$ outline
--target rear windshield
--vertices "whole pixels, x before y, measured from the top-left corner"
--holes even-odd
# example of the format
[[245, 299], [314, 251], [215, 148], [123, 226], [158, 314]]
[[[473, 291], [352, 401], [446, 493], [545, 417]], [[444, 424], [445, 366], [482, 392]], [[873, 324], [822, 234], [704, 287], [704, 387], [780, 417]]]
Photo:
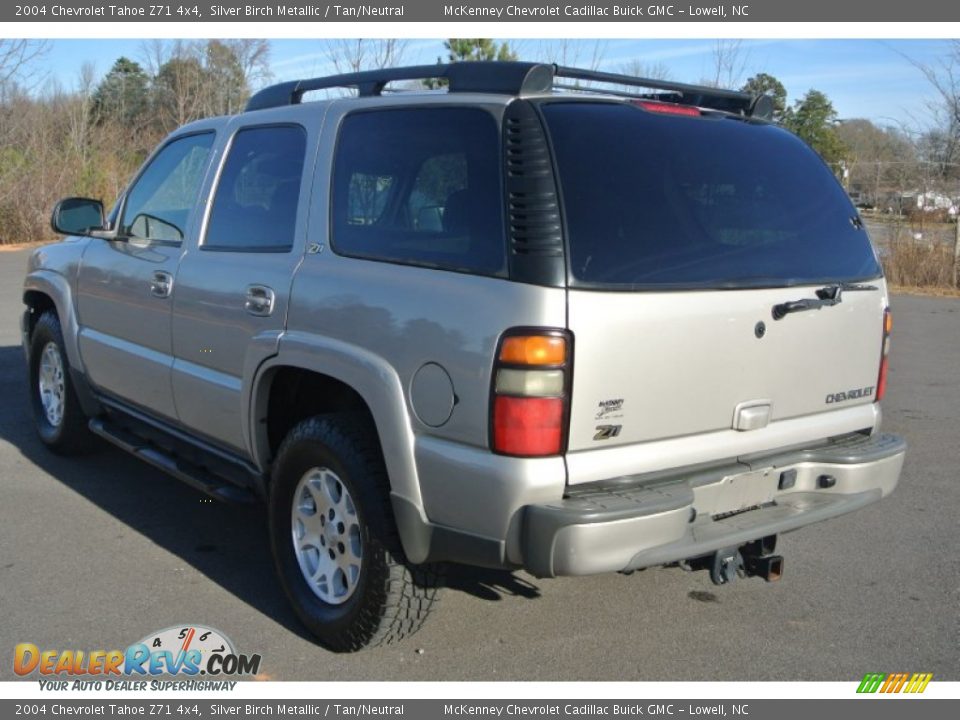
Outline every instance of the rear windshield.
[[554, 102], [542, 105], [556, 159], [568, 237], [573, 284], [628, 289], [675, 287], [765, 287], [875, 278], [881, 272], [866, 232], [860, 228], [855, 210], [823, 161], [799, 139], [777, 127], [717, 116], [691, 117], [656, 114], [625, 103]]

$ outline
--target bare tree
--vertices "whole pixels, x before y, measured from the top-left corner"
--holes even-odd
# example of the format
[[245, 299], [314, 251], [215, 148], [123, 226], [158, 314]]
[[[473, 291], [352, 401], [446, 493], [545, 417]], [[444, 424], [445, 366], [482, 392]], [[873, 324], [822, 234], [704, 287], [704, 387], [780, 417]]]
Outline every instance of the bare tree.
[[270, 81], [272, 77], [272, 73], [270, 69], [270, 44], [268, 40], [262, 39], [231, 39], [220, 41], [229, 48], [235, 57], [243, 73], [246, 82], [251, 90], [261, 87]]
[[0, 94], [11, 83], [15, 82], [24, 83], [35, 77], [36, 73], [34, 62], [49, 50], [50, 44], [46, 41], [23, 39], [0, 39]]
[[380, 69], [401, 64], [408, 47], [408, 41], [400, 38], [388, 38], [384, 39], [333, 39], [324, 41], [324, 51], [337, 73], [348, 73], [371, 69]]
[[602, 40], [589, 41], [563, 38], [555, 41], [541, 41], [536, 51], [536, 57], [543, 62], [553, 63], [562, 66], [576, 67], [593, 71], [599, 70], [607, 51], [607, 42]]
[[267, 40], [249, 39], [220, 40], [212, 39], [205, 41], [183, 41], [165, 42], [161, 40], [148, 41], [142, 46], [141, 55], [152, 81], [151, 92], [154, 114], [164, 129], [168, 130], [200, 117], [237, 113], [241, 110], [254, 89], [266, 83], [271, 76], [269, 64], [270, 44]]
[[645, 63], [640, 58], [634, 58], [620, 65], [620, 72], [626, 75], [664, 81], [671, 79], [671, 74], [669, 68], [662, 62]]
[[50, 44], [46, 41], [40, 41], [24, 39], [0, 39], [0, 148], [18, 133], [24, 124], [30, 121], [15, 108], [31, 86], [35, 85], [39, 78], [36, 61], [49, 50]]
[[144, 44], [144, 58], [149, 73], [153, 79], [152, 93], [154, 114], [164, 129], [168, 131], [205, 115], [205, 95], [206, 79], [204, 71], [204, 48], [202, 43], [179, 40], [169, 43], [159, 40], [152, 40]]
[[722, 39], [716, 41], [712, 52], [714, 71], [709, 83], [716, 87], [736, 87], [740, 85], [746, 72], [746, 68], [749, 61], [749, 52], [743, 45], [743, 40], [728, 40]]
[[[584, 40], [564, 39], [552, 41], [541, 41], [535, 52], [535, 56], [538, 61], [562, 66], [573, 67], [594, 71], [600, 70], [606, 52], [607, 42], [600, 40], [589, 42]], [[577, 80], [570, 83], [571, 88], [587, 89], [594, 84], [588, 80]]]
[[836, 134], [847, 149], [845, 161], [849, 172], [849, 188], [866, 196], [867, 200], [879, 207], [889, 206], [893, 197], [908, 189], [911, 184], [919, 183], [916, 147], [907, 135], [892, 127], [880, 127], [865, 119], [849, 119], [836, 126]]
[[951, 40], [944, 55], [932, 64], [926, 64], [908, 57], [907, 59], [922, 73], [938, 97], [929, 107], [933, 123], [924, 140], [927, 159], [941, 164], [943, 169], [942, 174], [945, 178], [951, 174], [950, 170], [960, 159], [960, 40]]
[[66, 107], [65, 117], [68, 124], [67, 142], [72, 152], [78, 156], [82, 164], [87, 163], [90, 144], [89, 135], [92, 128], [91, 113], [93, 101], [95, 68], [91, 62], [84, 62], [81, 66], [78, 74], [76, 91], [72, 102], [68, 103]]

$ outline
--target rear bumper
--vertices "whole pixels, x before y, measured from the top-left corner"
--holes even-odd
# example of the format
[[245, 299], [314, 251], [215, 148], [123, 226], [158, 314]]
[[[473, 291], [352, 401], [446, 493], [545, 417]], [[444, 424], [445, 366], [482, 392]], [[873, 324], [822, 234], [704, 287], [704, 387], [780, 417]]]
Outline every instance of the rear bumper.
[[771, 535], [781, 533], [857, 510], [891, 493], [898, 481], [906, 449], [905, 440], [893, 434], [848, 437], [841, 441], [767, 457], [741, 458], [738, 465], [720, 471], [645, 485], [615, 484], [569, 496], [558, 502], [526, 506], [523, 517], [522, 552], [524, 567], [536, 576], [582, 575], [637, 569], [697, 557]]

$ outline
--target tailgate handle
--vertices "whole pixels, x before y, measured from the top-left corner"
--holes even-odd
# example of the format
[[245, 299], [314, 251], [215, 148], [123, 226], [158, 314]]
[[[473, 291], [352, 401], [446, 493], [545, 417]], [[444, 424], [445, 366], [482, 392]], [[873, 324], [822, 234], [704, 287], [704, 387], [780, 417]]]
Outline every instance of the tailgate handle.
[[764, 428], [769, 424], [772, 413], [772, 406], [770, 400], [756, 400], [739, 403], [735, 408], [732, 429], [739, 431], [749, 431]]

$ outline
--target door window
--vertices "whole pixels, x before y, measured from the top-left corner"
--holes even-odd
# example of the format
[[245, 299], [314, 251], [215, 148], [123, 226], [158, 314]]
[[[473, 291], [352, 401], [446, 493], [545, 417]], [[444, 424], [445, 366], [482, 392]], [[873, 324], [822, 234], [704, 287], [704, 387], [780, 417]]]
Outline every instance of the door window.
[[301, 126], [265, 126], [239, 130], [235, 135], [217, 187], [202, 249], [211, 250], [278, 252], [289, 251], [293, 246], [306, 146], [306, 132]]
[[134, 238], [164, 241], [180, 242], [184, 236], [189, 215], [196, 203], [215, 133], [209, 132], [186, 136], [172, 140], [156, 155], [136, 181], [128, 193], [121, 224], [121, 234]]

